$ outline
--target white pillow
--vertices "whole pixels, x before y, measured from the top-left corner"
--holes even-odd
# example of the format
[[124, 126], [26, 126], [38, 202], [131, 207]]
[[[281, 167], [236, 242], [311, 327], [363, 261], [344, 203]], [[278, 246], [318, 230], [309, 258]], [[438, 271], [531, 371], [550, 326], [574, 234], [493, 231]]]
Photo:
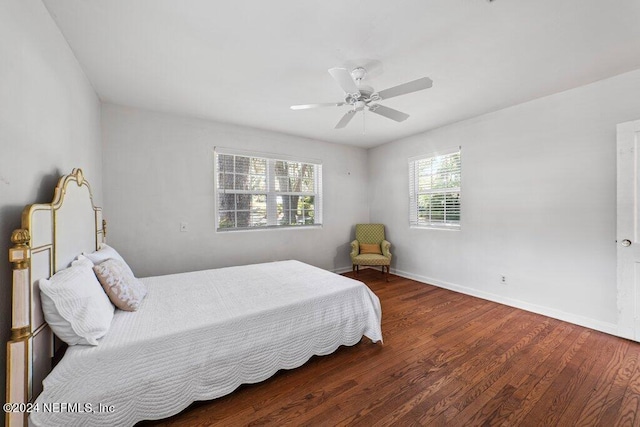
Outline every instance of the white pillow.
[[90, 254], [82, 254], [90, 260], [91, 260], [94, 265], [98, 265], [108, 259], [115, 259], [119, 260], [124, 264], [131, 275], [135, 277], [132, 271], [126, 262], [118, 252], [113, 248], [102, 242], [100, 249]]
[[98, 345], [98, 339], [104, 336], [108, 331], [114, 315], [114, 307], [98, 281], [92, 269], [93, 263], [81, 255], [69, 268], [59, 271], [49, 279], [40, 279], [39, 284], [43, 311], [47, 322], [55, 334], [69, 345], [83, 344]]

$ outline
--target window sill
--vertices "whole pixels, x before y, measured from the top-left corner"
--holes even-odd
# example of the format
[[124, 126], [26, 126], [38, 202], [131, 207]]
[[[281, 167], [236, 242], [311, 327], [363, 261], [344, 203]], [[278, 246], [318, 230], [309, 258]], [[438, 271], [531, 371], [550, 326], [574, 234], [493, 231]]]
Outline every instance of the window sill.
[[424, 225], [410, 225], [410, 228], [415, 229], [439, 230], [446, 231], [460, 231], [462, 226], [458, 225], [453, 225], [449, 226], [443, 225], [444, 226]]
[[215, 233], [225, 233], [248, 232], [262, 231], [285, 230], [300, 230], [319, 229], [323, 228], [322, 224], [314, 224], [316, 225], [293, 226], [280, 226], [260, 227], [238, 228], [230, 228], [216, 229]]

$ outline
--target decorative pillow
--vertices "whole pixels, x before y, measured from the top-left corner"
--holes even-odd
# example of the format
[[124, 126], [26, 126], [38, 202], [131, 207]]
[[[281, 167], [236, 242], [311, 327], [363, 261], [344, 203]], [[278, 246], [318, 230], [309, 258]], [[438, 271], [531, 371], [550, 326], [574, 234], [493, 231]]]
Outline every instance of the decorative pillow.
[[108, 332], [114, 313], [114, 307], [98, 282], [92, 270], [93, 262], [83, 257], [79, 257], [69, 268], [59, 271], [49, 279], [39, 279], [42, 307], [47, 322], [55, 334], [69, 345], [83, 344], [88, 345], [98, 345], [98, 339], [102, 337]]
[[127, 265], [122, 261], [113, 257], [97, 265], [93, 266], [93, 270], [109, 298], [114, 305], [119, 308], [126, 311], [136, 311], [139, 307], [142, 300], [145, 296], [147, 292], [145, 285], [140, 281], [134, 277]]
[[115, 249], [111, 247], [106, 244], [102, 243], [100, 249], [90, 254], [83, 254], [95, 264], [93, 265], [97, 265], [108, 259], [117, 259], [121, 261], [126, 267], [126, 268], [131, 275], [134, 276], [132, 271], [128, 265], [119, 253]]
[[360, 246], [360, 254], [382, 254], [380, 244], [371, 244], [361, 243]]

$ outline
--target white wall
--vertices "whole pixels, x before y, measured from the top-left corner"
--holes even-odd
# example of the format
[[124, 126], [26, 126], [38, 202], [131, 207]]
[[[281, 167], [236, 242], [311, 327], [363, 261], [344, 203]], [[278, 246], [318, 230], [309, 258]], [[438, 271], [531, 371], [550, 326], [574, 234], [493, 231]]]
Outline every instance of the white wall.
[[[392, 266], [400, 274], [614, 333], [617, 319], [615, 237], [616, 215], [616, 123], [640, 118], [640, 74], [639, 70], [380, 146], [370, 151], [369, 168], [371, 221], [385, 223], [395, 256]], [[408, 227], [408, 157], [462, 145], [462, 223], [460, 231], [413, 229]], [[499, 283], [501, 273], [507, 276], [507, 286]]]
[[[108, 241], [122, 253], [138, 276], [156, 275], [193, 270], [294, 258], [330, 270], [339, 270], [350, 267], [349, 246], [355, 223], [369, 221], [367, 194], [367, 152], [363, 149], [315, 141], [277, 133], [112, 105], [104, 104], [102, 110], [105, 217], [108, 222]], [[295, 229], [216, 233], [214, 227], [213, 150], [215, 146], [320, 159], [323, 163], [323, 227], [319, 229]], [[181, 221], [189, 223], [190, 231], [185, 233], [178, 231]]]
[[[102, 187], [102, 173], [100, 139], [100, 102], [63, 37], [40, 0], [2, 0], [0, 4], [0, 254], [0, 332], [3, 344], [8, 340], [10, 333], [11, 274], [8, 256], [11, 232], [20, 226], [21, 211], [27, 203], [51, 201], [54, 188], [60, 175], [71, 172], [73, 167], [82, 167], [92, 187], [96, 201], [101, 203]], [[0, 353], [0, 383], [4, 384], [5, 372], [5, 345]], [[4, 403], [5, 388], [1, 387], [0, 398]]]

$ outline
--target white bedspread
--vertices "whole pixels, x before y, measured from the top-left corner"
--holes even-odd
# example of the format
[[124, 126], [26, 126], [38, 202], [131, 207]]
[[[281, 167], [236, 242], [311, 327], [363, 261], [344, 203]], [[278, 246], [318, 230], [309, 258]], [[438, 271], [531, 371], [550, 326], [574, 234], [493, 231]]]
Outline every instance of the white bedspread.
[[[142, 279], [150, 291], [137, 312], [117, 311], [109, 332], [96, 347], [82, 346], [70, 347], [60, 362], [44, 381], [44, 392], [37, 398], [41, 411], [30, 415], [30, 423], [41, 426], [131, 425], [141, 420], [165, 418], [180, 411], [196, 400], [209, 400], [228, 394], [242, 384], [265, 380], [281, 369], [290, 369], [303, 365], [311, 356], [331, 354], [341, 345], [355, 345], [365, 335], [374, 342], [381, 341], [381, 310], [378, 298], [363, 283], [296, 261], [270, 263], [218, 269]], [[43, 402], [73, 403], [90, 404], [93, 411], [97, 411], [100, 405], [113, 405], [113, 412], [93, 413], [72, 413], [58, 408], [60, 412], [43, 412]]]

